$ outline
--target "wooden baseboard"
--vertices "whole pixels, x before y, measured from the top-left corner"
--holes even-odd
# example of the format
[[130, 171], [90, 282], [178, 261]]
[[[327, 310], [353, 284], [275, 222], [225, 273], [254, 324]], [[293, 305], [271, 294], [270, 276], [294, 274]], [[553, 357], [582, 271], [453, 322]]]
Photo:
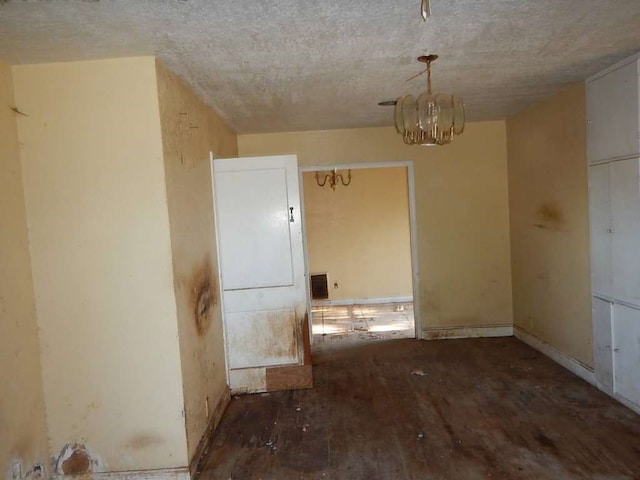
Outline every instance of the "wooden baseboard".
[[313, 387], [312, 369], [312, 365], [297, 365], [293, 366], [287, 366], [266, 368], [266, 390], [270, 391], [296, 389], [305, 389]]
[[190, 470], [194, 475], [195, 479], [202, 461], [207, 458], [206, 457], [213, 438], [214, 431], [220, 422], [225, 411], [231, 400], [231, 393], [227, 385], [226, 385], [223, 393], [212, 412], [211, 413], [207, 427], [199, 442], [195, 452], [190, 463]]
[[91, 473], [86, 476], [77, 477], [79, 476], [55, 474], [51, 477], [54, 480], [76, 480], [79, 478], [90, 478], [93, 480], [178, 480], [191, 480], [191, 478], [188, 467], [177, 467], [179, 468], [148, 470], [142, 470], [115, 472], [101, 472]]
[[422, 339], [426, 340], [447, 339], [475, 338], [482, 337], [498, 337], [513, 336], [513, 325], [499, 325], [470, 326], [448, 327], [438, 327], [424, 328], [422, 331]]
[[529, 333], [522, 328], [516, 325], [514, 328], [514, 336], [523, 342], [542, 353], [579, 377], [596, 387], [596, 381], [593, 368], [589, 366], [569, 355], [561, 351], [552, 345], [540, 339]]

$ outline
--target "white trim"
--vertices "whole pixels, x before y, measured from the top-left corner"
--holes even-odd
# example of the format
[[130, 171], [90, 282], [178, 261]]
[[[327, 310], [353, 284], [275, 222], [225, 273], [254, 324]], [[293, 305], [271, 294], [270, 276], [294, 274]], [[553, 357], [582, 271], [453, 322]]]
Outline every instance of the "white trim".
[[303, 170], [298, 165], [298, 179], [300, 202], [300, 214], [302, 229], [303, 264], [306, 289], [306, 306], [308, 318], [309, 340], [310, 345], [313, 345], [314, 341], [314, 337], [312, 327], [312, 318], [311, 311], [312, 303], [311, 296], [310, 279], [311, 273], [309, 272], [308, 261], [308, 253], [306, 229], [306, 211], [304, 207], [305, 203], [304, 196], [304, 187]]
[[591, 82], [625, 66], [640, 59], [640, 52], [625, 58], [614, 64], [595, 74], [591, 76], [586, 79], [586, 83]]
[[593, 166], [607, 164], [622, 161], [640, 158], [640, 154], [636, 153], [632, 153], [634, 154], [629, 154], [616, 157], [607, 158], [599, 160], [592, 161], [588, 163], [588, 166]]
[[512, 325], [483, 325], [481, 326], [466, 326], [444, 327], [430, 327], [422, 330], [422, 339], [427, 340], [452, 339], [487, 337], [506, 337], [513, 336], [513, 329]]
[[611, 304], [612, 305], [616, 304], [632, 309], [636, 310], [640, 310], [640, 305], [613, 298], [609, 296], [595, 292], [593, 292], [592, 296], [598, 299]]
[[[190, 475], [188, 467], [178, 467], [178, 468], [151, 470], [122, 471], [120, 472], [98, 472], [89, 474], [90, 478], [96, 480], [123, 480], [127, 479], [138, 480], [190, 480]], [[53, 474], [52, 480], [73, 480], [79, 477], [72, 475]]]
[[406, 162], [409, 203], [410, 229], [410, 244], [412, 271], [413, 302], [415, 339], [423, 339], [423, 325], [420, 304], [420, 278], [418, 256], [418, 247], [417, 224], [415, 193], [415, 182], [413, 161]]
[[341, 170], [356, 169], [386, 168], [393, 167], [406, 167], [414, 163], [411, 161], [389, 161], [387, 162], [365, 162], [349, 164], [336, 164], [318, 165], [302, 166], [298, 168], [302, 172], [329, 171], [335, 169]]
[[631, 410], [640, 415], [640, 405], [636, 404], [617, 394], [609, 392], [603, 389], [601, 389], [602, 391]]
[[311, 303], [312, 306], [339, 306], [362, 305], [377, 304], [400, 303], [411, 303], [414, 299], [410, 296], [404, 296], [402, 297], [393, 297], [371, 298], [354, 299], [334, 300], [313, 300]]
[[[407, 177], [409, 208], [410, 236], [410, 244], [412, 271], [412, 279], [415, 333], [415, 339], [422, 339], [422, 321], [419, 297], [420, 289], [420, 281], [418, 257], [418, 248], [417, 225], [415, 193], [415, 182], [413, 161], [388, 161], [386, 162], [366, 162], [351, 164], [319, 165], [304, 166], [299, 167], [301, 191], [303, 186], [302, 175], [303, 172], [326, 171], [334, 169], [341, 169], [390, 168], [406, 167], [407, 171]], [[306, 232], [304, 229], [304, 241], [305, 249], [305, 262], [307, 262], [306, 241]], [[356, 301], [362, 303], [361, 299]], [[304, 216], [304, 208], [302, 208], [303, 214]], [[339, 305], [335, 303], [332, 305]]]
[[216, 244], [216, 252], [218, 276], [218, 285], [219, 289], [218, 294], [219, 303], [222, 327], [224, 350], [226, 385], [230, 386], [230, 371], [228, 357], [228, 342], [226, 328], [224, 301], [224, 294], [222, 280], [222, 273], [220, 259], [220, 247], [219, 234], [217, 225], [217, 221], [215, 195], [215, 183], [214, 156], [212, 151], [210, 151], [210, 164], [211, 186], [211, 203], [213, 211], [214, 236]]
[[554, 346], [530, 334], [520, 327], [516, 325], [514, 328], [514, 336], [523, 342], [542, 353], [554, 361], [584, 380], [597, 387], [596, 380], [593, 368], [589, 366], [569, 355], [563, 352]]

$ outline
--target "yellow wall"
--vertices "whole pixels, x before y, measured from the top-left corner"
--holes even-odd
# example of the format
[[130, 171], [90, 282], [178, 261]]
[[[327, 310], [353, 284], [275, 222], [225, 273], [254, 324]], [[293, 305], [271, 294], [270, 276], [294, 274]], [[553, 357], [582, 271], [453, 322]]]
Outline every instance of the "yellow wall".
[[66, 443], [83, 442], [104, 465], [96, 465], [97, 470], [149, 469], [187, 465], [185, 428], [168, 215], [154, 58], [150, 57], [22, 66], [13, 67], [16, 102], [27, 115], [18, 117], [35, 295], [40, 337], [50, 450], [57, 457]]
[[45, 411], [35, 310], [35, 304], [29, 254], [27, 226], [17, 130], [15, 119], [18, 115], [6, 107], [15, 106], [11, 68], [0, 63], [0, 323], [0, 478], [4, 478], [5, 473], [14, 461], [20, 461], [27, 472], [35, 462], [45, 463], [48, 456], [45, 423]]
[[158, 63], [157, 68], [165, 169], [171, 236], [175, 292], [177, 307], [189, 458], [193, 457], [209, 422], [207, 414], [212, 415], [216, 406], [228, 400], [226, 381], [224, 344], [218, 282], [218, 265], [214, 227], [213, 197], [209, 163], [209, 152], [213, 151], [216, 157], [237, 156], [236, 135], [221, 120], [212, 109], [206, 106], [167, 69]]
[[592, 366], [592, 343], [586, 151], [585, 95], [583, 83], [564, 91], [548, 100], [527, 109], [507, 121], [509, 169], [510, 212], [514, 306], [514, 320], [517, 327], [556, 347], [565, 353]]
[[242, 135], [238, 137], [239, 154], [243, 156], [296, 153], [301, 166], [324, 165], [367, 162], [414, 161], [418, 256], [420, 280], [420, 301], [423, 326], [427, 328], [451, 326], [512, 325], [512, 311], [506, 158], [506, 127], [504, 121], [469, 123], [464, 134], [448, 146], [428, 148], [404, 145], [394, 128], [371, 128], [324, 131]]
[[[346, 300], [370, 298], [412, 297], [412, 288], [407, 171], [406, 167], [390, 168], [369, 168], [352, 170], [352, 181], [348, 187], [338, 186], [333, 191], [327, 183], [323, 188], [317, 185], [314, 172], [303, 173], [305, 220], [309, 273], [329, 273], [329, 300]], [[342, 174], [346, 177], [348, 171], [340, 170]], [[334, 282], [338, 282], [338, 288], [334, 289]], [[323, 175], [330, 172], [319, 172]]]

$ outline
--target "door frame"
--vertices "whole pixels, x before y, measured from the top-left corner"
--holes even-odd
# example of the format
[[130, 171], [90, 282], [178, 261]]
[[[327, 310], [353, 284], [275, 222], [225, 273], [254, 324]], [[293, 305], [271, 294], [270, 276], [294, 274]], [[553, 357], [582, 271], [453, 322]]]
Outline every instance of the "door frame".
[[[419, 293], [419, 283], [420, 279], [417, 246], [417, 227], [415, 193], [414, 168], [413, 160], [403, 161], [373, 162], [333, 164], [304, 166], [298, 166], [299, 176], [303, 238], [303, 246], [305, 269], [308, 283], [309, 279], [308, 256], [306, 226], [303, 173], [318, 171], [357, 169], [406, 167], [407, 172], [409, 215], [411, 263], [415, 338], [422, 339], [422, 323]], [[310, 288], [307, 288], [307, 301], [309, 312], [311, 312]], [[311, 342], [313, 342], [312, 327], [312, 320], [309, 324]]]

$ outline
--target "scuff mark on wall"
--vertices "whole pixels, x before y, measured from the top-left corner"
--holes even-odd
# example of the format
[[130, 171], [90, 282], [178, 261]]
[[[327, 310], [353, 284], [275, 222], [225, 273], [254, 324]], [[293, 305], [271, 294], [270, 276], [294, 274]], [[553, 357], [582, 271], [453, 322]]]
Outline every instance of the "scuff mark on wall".
[[217, 292], [217, 284], [213, 274], [213, 270], [210, 258], [206, 257], [205, 259], [195, 270], [192, 277], [192, 295], [191, 302], [196, 330], [199, 336], [206, 335], [211, 323], [212, 309], [218, 303]]
[[149, 433], [141, 433], [133, 436], [128, 441], [127, 445], [130, 449], [135, 451], [147, 448], [159, 444], [164, 443], [164, 439], [160, 436]]

